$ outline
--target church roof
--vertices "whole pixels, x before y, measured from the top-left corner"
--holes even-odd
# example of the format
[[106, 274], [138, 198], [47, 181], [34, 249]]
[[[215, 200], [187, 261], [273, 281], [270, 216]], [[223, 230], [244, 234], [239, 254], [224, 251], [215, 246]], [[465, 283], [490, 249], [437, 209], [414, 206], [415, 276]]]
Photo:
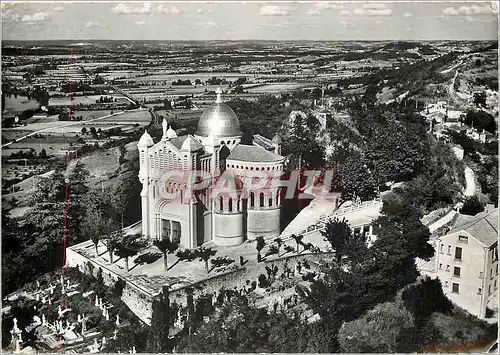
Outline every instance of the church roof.
[[174, 138], [177, 137], [177, 133], [170, 127], [169, 126], [166, 132], [166, 135], [168, 139]]
[[483, 212], [475, 216], [460, 215], [460, 216], [455, 225], [447, 234], [447, 235], [463, 231], [468, 233], [483, 244], [488, 247], [498, 241], [498, 208], [495, 208], [493, 211]]
[[241, 135], [239, 120], [233, 110], [227, 105], [222, 102], [220, 89], [217, 92], [217, 99], [214, 105], [213, 105], [204, 111], [199, 119], [197, 129], [195, 133], [196, 135], [206, 137], [210, 136], [219, 137], [232, 137]]
[[153, 139], [151, 137], [147, 131], [145, 131], [141, 137], [138, 143], [138, 146], [144, 146], [149, 147], [154, 145]]
[[187, 135], [185, 135], [176, 137], [170, 139], [170, 141], [176, 148], [180, 150], [182, 146], [187, 137]]
[[283, 160], [283, 157], [267, 150], [259, 146], [244, 145], [240, 144], [233, 149], [227, 158], [227, 160], [231, 160], [247, 162], [279, 162]]
[[203, 148], [203, 145], [196, 140], [193, 136], [189, 135], [188, 135], [186, 139], [184, 141], [181, 147], [182, 152], [183, 151], [187, 151], [192, 152], [197, 151]]
[[273, 141], [265, 137], [258, 134], [255, 134], [253, 137], [253, 144], [264, 148], [268, 150], [274, 150], [274, 148]]

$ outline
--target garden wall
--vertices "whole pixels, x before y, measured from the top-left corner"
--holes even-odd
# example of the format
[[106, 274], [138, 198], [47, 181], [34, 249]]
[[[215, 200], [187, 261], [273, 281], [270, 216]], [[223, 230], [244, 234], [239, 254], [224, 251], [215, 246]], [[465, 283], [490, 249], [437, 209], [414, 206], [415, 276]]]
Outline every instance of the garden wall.
[[[203, 294], [212, 294], [218, 292], [221, 288], [230, 289], [239, 289], [246, 286], [246, 281], [258, 281], [255, 277], [255, 270], [244, 267], [239, 267], [194, 283], [171, 290], [169, 296], [171, 303], [176, 303], [184, 307], [187, 307], [187, 294], [192, 290], [193, 297], [196, 298]], [[153, 299], [160, 293], [153, 294], [124, 278], [126, 284], [123, 290], [121, 299], [139, 319], [149, 325], [152, 317], [152, 305]], [[258, 273], [266, 274], [265, 267], [273, 265], [277, 266], [279, 270], [278, 275], [284, 270], [285, 263], [292, 271], [299, 262], [308, 261], [311, 271], [319, 271], [319, 265], [324, 262], [324, 259], [330, 257], [333, 253], [307, 253], [309, 254], [284, 256], [276, 259], [266, 260], [260, 264], [262, 271]], [[92, 273], [95, 278], [100, 267], [102, 270], [102, 274], [105, 285], [112, 286], [120, 277], [104, 266], [94, 263], [92, 259], [89, 259], [68, 247], [66, 254], [68, 267], [78, 267], [79, 270], [88, 274], [90, 270], [86, 263], [93, 264]]]

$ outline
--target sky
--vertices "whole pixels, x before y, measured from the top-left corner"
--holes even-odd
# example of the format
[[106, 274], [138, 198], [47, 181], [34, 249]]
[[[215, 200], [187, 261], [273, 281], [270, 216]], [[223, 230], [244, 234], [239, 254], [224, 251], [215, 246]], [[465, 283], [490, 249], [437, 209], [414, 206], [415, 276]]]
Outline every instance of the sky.
[[104, 1], [84, 2], [14, 2], [2, 1], [2, 40], [33, 40], [60, 39], [77, 40], [100, 39], [123, 40], [241, 40], [249, 39], [262, 40], [496, 40], [498, 36], [498, 2], [319, 2], [307, 1], [293, 2], [281, 1], [271, 2], [249, 1], [236, 2], [230, 1], [204, 2], [187, 1], [159, 2], [108, 2]]

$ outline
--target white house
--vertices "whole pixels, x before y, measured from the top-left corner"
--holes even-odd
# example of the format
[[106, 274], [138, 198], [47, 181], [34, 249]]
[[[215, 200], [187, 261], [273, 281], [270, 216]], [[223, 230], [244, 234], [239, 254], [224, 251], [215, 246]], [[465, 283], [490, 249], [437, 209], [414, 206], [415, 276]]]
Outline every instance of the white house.
[[435, 246], [436, 250], [434, 272], [425, 272], [431, 276], [438, 277], [441, 281], [444, 292], [450, 300], [470, 313], [482, 319], [486, 318], [486, 309], [488, 308], [494, 311], [498, 311], [498, 207], [491, 211], [486, 211], [474, 216], [460, 215], [454, 227], [445, 235], [437, 238]]

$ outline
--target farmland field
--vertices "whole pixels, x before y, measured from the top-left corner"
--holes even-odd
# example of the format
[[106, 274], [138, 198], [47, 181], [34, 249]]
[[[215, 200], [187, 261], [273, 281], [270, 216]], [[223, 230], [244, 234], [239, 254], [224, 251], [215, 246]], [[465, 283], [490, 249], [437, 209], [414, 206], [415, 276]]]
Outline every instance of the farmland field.
[[94, 119], [104, 116], [109, 115], [111, 111], [109, 110], [88, 110], [82, 111], [77, 110], [73, 111], [73, 117], [82, 116], [82, 121]]
[[[52, 119], [38, 119], [34, 120], [26, 126], [13, 127], [2, 130], [2, 137], [6, 140], [16, 139], [37, 131], [44, 130], [41, 134], [45, 135], [50, 134], [57, 136], [62, 136], [67, 134], [72, 135], [79, 133], [84, 126], [88, 127], [97, 126], [104, 130], [114, 126], [122, 126], [123, 130], [132, 128], [136, 123], [142, 126], [148, 125], [151, 120], [151, 116], [147, 110], [135, 110], [116, 115], [92, 122], [79, 121], [69, 122], [67, 121], [63, 122]], [[109, 111], [105, 111], [105, 115], [109, 115]], [[93, 112], [100, 112], [98, 111], [90, 111]]]
[[172, 74], [167, 73], [150, 75], [126, 79], [129, 81], [134, 81], [138, 82], [145, 81], [166, 81], [170, 83], [179, 79], [185, 80], [189, 79], [192, 81], [199, 79], [203, 81], [207, 80], [213, 77], [221, 78], [225, 78], [232, 81], [240, 77], [245, 77], [250, 78], [253, 76], [249, 74], [230, 72], [205, 72], [201, 73]]
[[146, 110], [133, 110], [135, 111], [125, 112], [125, 113], [106, 118], [103, 119], [99, 122], [108, 122], [125, 123], [129, 124], [134, 123], [138, 123], [142, 125], [147, 125], [151, 121], [151, 117], [150, 113]]
[[124, 91], [130, 94], [134, 98], [139, 101], [143, 99], [163, 97], [167, 98], [171, 96], [186, 95], [197, 95], [204, 94], [205, 90], [210, 91], [214, 91], [219, 87], [223, 90], [227, 90], [229, 86], [227, 85], [211, 85], [204, 86], [200, 85], [198, 86], [174, 86], [171, 88], [166, 88], [162, 90], [155, 89], [154, 87], [149, 90], [151, 91], [137, 90], [136, 88]]
[[41, 142], [24, 142], [14, 143], [9, 146], [2, 149], [2, 156], [10, 156], [10, 154], [20, 151], [28, 152], [31, 148], [35, 149], [36, 153], [39, 154], [42, 149], [45, 149], [48, 155], [65, 155], [66, 151], [65, 150], [69, 147], [69, 143]]
[[104, 72], [100, 73], [100, 76], [106, 79], [111, 80], [122, 77], [128, 77], [126, 78], [132, 77], [139, 74], [141, 72], [129, 70], [112, 70], [114, 71]]
[[[123, 101], [127, 101], [127, 99], [120, 95], [90, 95], [88, 96], [74, 96], [71, 104], [74, 105], [81, 104], [85, 105], [90, 104], [95, 104], [98, 99], [102, 96], [106, 96], [116, 98], [118, 102]], [[50, 98], [49, 105], [55, 106], [70, 105], [70, 101], [68, 97], [63, 97], [61, 98]]]
[[269, 84], [265, 84], [260, 86], [252, 87], [251, 87], [246, 90], [250, 93], [278, 93], [282, 91], [291, 90], [292, 90], [305, 86], [304, 84], [298, 83], [273, 83]]
[[5, 109], [3, 115], [16, 112], [21, 112], [25, 110], [32, 109], [38, 109], [38, 102], [34, 100], [30, 100], [24, 96], [17, 96], [17, 99], [13, 96], [9, 97], [5, 96]]

